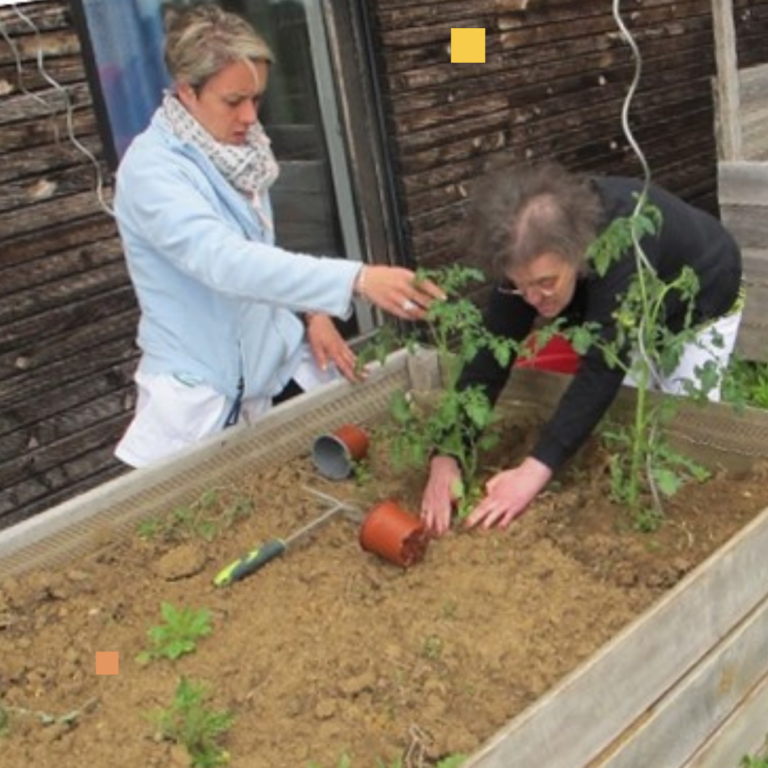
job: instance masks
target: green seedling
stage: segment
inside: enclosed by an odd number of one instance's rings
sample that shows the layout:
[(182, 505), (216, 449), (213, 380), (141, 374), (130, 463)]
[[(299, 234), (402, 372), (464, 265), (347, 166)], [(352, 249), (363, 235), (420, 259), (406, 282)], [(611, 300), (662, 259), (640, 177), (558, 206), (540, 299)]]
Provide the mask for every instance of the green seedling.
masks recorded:
[(435, 662), (441, 658), (443, 651), (443, 641), (437, 635), (431, 635), (425, 639), (422, 648), (422, 654), (424, 658)]
[(229, 729), (234, 721), (233, 713), (225, 711), (216, 711), (208, 708), (205, 703), (207, 692), (205, 686), (182, 677), (177, 687), (173, 701), (169, 708), (158, 710), (148, 715), (162, 738), (184, 746), (190, 756), (192, 765), (196, 768), (215, 768), (229, 762), (229, 755), (219, 743), (221, 738)]
[(164, 658), (175, 660), (181, 656), (195, 651), (198, 639), (211, 633), (210, 613), (207, 609), (177, 608), (171, 604), (164, 602), (161, 606), (161, 613), (165, 623), (153, 627), (148, 630), (148, 634), (150, 641), (150, 647), (137, 656), (137, 662), (146, 663), (154, 659)]
[(370, 485), (373, 479), (373, 475), (369, 463), (365, 460), (361, 460), (354, 463), (352, 471), (355, 484), (361, 488)]
[(768, 757), (764, 757), (744, 756), (742, 759), (740, 764), (741, 768), (768, 768)]
[(8, 711), (4, 706), (0, 704), (0, 737), (7, 735), (10, 729), (10, 715)]
[[(704, 468), (675, 451), (665, 438), (664, 426), (675, 411), (670, 401), (653, 401), (649, 394), (650, 387), (658, 378), (673, 372), (686, 345), (694, 342), (696, 331), (693, 321), (694, 300), (699, 288), (698, 279), (690, 268), (683, 269), (675, 279), (668, 281), (661, 279), (646, 257), (641, 244), (641, 239), (657, 236), (661, 225), (661, 212), (648, 202), (646, 190), (639, 196), (633, 216), (616, 219), (591, 245), (589, 255), (593, 268), (602, 276), (624, 252), (631, 250), (635, 257), (635, 271), (614, 315), (614, 325), (607, 329), (594, 324), (585, 324), (568, 336), (579, 353), (593, 345), (600, 349), (608, 365), (632, 377), (637, 385), (634, 416), (627, 426), (612, 425), (603, 431), (603, 438), (611, 454), (611, 480), (613, 497), (627, 506), (635, 518), (637, 527), (642, 530), (655, 530), (663, 518), (663, 498), (674, 495), (689, 479), (704, 480), (708, 473)], [(686, 394), (704, 401), (709, 390), (719, 382), (714, 365), (707, 365), (697, 371), (699, 383), (686, 382)], [(664, 321), (665, 308), (672, 295), (686, 308), (682, 331), (671, 333)]]
[(206, 541), (211, 541), (223, 531), (231, 527), (239, 520), (247, 517), (254, 511), (251, 499), (224, 488), (206, 490), (198, 499), (187, 505), (180, 505), (167, 513), (145, 519), (137, 524), (137, 533), (141, 538), (175, 542), (181, 540), (201, 538)]
[[(472, 301), (463, 295), (471, 284), (483, 282), (484, 276), (479, 270), (457, 265), (440, 270), (418, 270), (417, 280), (430, 279), (437, 283), (447, 295), (447, 300), (433, 303), (427, 313), (425, 343), (436, 350), (442, 373), (442, 385), (434, 403), (420, 405), (411, 397), (399, 391), (394, 393), (390, 405), (390, 425), (382, 431), (390, 440), (392, 458), (395, 465), (423, 466), (434, 452), (455, 457), (461, 469), (462, 481), (454, 490), (460, 519), (465, 517), (482, 495), (478, 479), (478, 461), (480, 453), (496, 444), (498, 437), (494, 408), (480, 387), (459, 388), (459, 378), (463, 367), (482, 350), (487, 350), (502, 366), (507, 364), (518, 345), (488, 332), (484, 325), (481, 311)], [(417, 340), (411, 337), (405, 345), (411, 350), (416, 346)]]
[(722, 397), (723, 401), (730, 403), (738, 410), (743, 410), (747, 405), (764, 409), (768, 408), (768, 363), (764, 362), (749, 361), (734, 353), (724, 376), (722, 388)]

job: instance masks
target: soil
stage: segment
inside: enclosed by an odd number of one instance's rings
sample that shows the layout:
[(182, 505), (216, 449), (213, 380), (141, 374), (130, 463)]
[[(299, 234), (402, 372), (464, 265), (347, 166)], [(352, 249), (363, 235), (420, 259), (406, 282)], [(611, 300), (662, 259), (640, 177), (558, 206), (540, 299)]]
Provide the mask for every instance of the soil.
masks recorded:
[[(180, 676), (207, 683), (212, 708), (233, 710), (237, 718), (224, 740), (232, 768), (336, 768), (347, 754), (353, 768), (394, 765), (399, 756), (405, 768), (432, 765), (447, 755), (471, 752), (635, 618), (768, 504), (768, 484), (763, 466), (739, 474), (720, 472), (705, 484), (690, 486), (667, 506), (665, 523), (656, 533), (638, 533), (625, 513), (607, 500), (606, 460), (600, 449), (590, 444), (555, 486), (505, 532), (454, 531), (430, 543), (424, 560), (406, 571), (359, 548), (357, 523), (341, 515), (253, 576), (223, 589), (212, 586), (212, 579), (221, 567), (259, 542), (291, 533), (327, 509), (306, 487), (327, 493), (363, 508), (391, 495), (416, 512), (424, 473), (396, 471), (375, 442), (366, 478), (332, 483), (319, 478), (307, 456), (244, 479), (237, 488), (217, 489), (202, 507), (207, 520), (226, 519), (237, 499), (251, 499), (254, 512), (223, 529), (210, 541), (171, 525), (151, 536), (103, 542), (92, 555), (49, 572), (36, 572), (0, 583), (0, 706), (9, 719), (0, 740), (3, 768), (162, 767), (190, 765), (185, 750), (159, 738), (147, 714), (170, 705)], [(135, 658), (148, 645), (147, 629), (160, 623), (161, 602), (211, 610), (213, 630), (190, 655), (141, 665)], [(512, 426), (487, 467), (510, 465), (524, 453), (530, 434)], [(119, 675), (95, 675), (95, 651), (118, 651)]]

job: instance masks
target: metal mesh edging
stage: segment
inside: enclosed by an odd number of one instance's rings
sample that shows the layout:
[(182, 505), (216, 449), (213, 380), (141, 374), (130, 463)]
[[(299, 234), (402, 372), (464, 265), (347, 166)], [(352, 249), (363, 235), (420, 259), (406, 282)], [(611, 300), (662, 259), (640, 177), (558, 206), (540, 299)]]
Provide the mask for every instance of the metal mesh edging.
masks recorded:
[(107, 541), (133, 530), (138, 520), (172, 509), (197, 498), (207, 489), (226, 485), (247, 472), (254, 472), (280, 461), (291, 460), (310, 450), (313, 437), (347, 421), (363, 421), (376, 417), (386, 410), (392, 392), (397, 388), (408, 389), (409, 381), (406, 352), (398, 352), (391, 356), (385, 365), (372, 372), (368, 381), (360, 385), (338, 382), (277, 407), (260, 419), (257, 427), (239, 426), (211, 438), (179, 457), (150, 468), (132, 471), (34, 517), (0, 532), (0, 578), (43, 566), (50, 568), (97, 549)]
[[(291, 460), (309, 451), (313, 437), (344, 422), (373, 420), (385, 412), (394, 389), (410, 389), (414, 374), (409, 371), (410, 356), (403, 350), (392, 355), (384, 366), (374, 372), (365, 384), (352, 386), (343, 381), (280, 406), (260, 419), (258, 428), (237, 427), (208, 440), (185, 455), (155, 467), (133, 471), (24, 522), (0, 532), (0, 578), (41, 566), (51, 567), (94, 550), (108, 541), (132, 531), (137, 521), (190, 502), (212, 487), (226, 485), (247, 472), (256, 472), (276, 462)], [(670, 426), (671, 436), (704, 463), (736, 469), (748, 468), (755, 460), (768, 458), (768, 412), (752, 409), (738, 414), (730, 405), (708, 404), (705, 411), (695, 405), (684, 404)], [(502, 413), (517, 419), (542, 419), (552, 412), (571, 378), (539, 371), (517, 370), (498, 403)], [(635, 397), (632, 389), (623, 390), (611, 411), (620, 418), (628, 413)], [(436, 364), (434, 358), (426, 358), (425, 368)]]

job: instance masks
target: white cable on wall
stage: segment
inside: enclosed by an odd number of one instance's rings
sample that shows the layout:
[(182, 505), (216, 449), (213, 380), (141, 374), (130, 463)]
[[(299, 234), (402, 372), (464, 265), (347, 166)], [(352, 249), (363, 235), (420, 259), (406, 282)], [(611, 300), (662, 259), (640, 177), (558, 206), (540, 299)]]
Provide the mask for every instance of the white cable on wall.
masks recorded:
[[(44, 80), (62, 95), (66, 108), (66, 120), (67, 132), (70, 142), (85, 156), (94, 167), (96, 172), (96, 194), (101, 208), (109, 215), (114, 217), (114, 212), (104, 196), (104, 181), (101, 164), (91, 151), (79, 141), (75, 134), (73, 118), (74, 106), (67, 90), (54, 78), (46, 71), (44, 63), (44, 55), (40, 35), (40, 31), (30, 18), (18, 8), (18, 3), (8, 3), (19, 18), (34, 31), (36, 42), (36, 60), (38, 72)], [(0, 23), (0, 33), (9, 44), (15, 60), (19, 87), (24, 93), (52, 110), (52, 117), (57, 114), (56, 107), (51, 105), (43, 98), (27, 89), (23, 82), (23, 66), (17, 46)]]

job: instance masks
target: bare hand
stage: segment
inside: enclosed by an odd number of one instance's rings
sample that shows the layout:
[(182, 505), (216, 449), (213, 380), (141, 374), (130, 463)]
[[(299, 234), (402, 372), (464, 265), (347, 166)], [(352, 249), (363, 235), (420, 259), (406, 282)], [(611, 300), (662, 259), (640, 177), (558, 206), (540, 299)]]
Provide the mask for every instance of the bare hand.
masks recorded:
[(427, 280), (417, 282), (415, 273), (405, 268), (367, 265), (362, 268), (356, 284), (357, 291), (365, 298), (388, 313), (406, 320), (423, 320), (426, 316), (426, 311), (434, 300), (443, 300), (447, 298), (444, 292), (434, 282)]
[(461, 472), (458, 463), (453, 457), (437, 456), (430, 461), (430, 473), (423, 497), (421, 508), (421, 519), (426, 530), (435, 537), (441, 536), (449, 530), (451, 523), (451, 518), (457, 489), (462, 481)]
[(487, 495), (475, 508), (464, 523), (469, 528), (479, 525), (486, 530), (495, 526), (504, 529), (517, 517), (522, 514), (551, 478), (553, 473), (551, 469), (536, 459), (528, 458), (518, 467), (498, 473), (486, 485)]
[(356, 356), (341, 335), (330, 317), (323, 314), (306, 314), (307, 339), (316, 363), (321, 370), (325, 370), (330, 363), (334, 364), (346, 379), (354, 383), (361, 381), (366, 377), (355, 369)]

